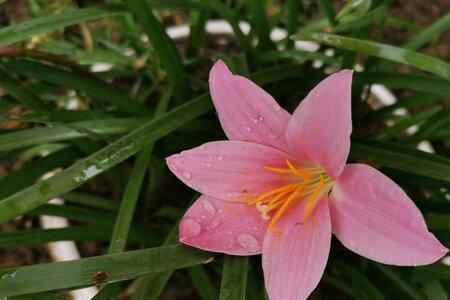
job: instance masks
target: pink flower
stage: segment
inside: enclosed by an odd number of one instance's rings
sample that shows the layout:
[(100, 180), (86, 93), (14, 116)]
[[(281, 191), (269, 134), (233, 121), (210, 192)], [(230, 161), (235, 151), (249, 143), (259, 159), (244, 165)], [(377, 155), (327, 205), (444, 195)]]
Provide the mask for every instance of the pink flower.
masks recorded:
[(179, 228), (180, 242), (205, 250), (236, 255), (262, 254), (266, 287), (271, 300), (291, 300), (306, 299), (317, 285), (324, 271), (329, 253), (332, 232), (348, 249), (377, 262), (402, 266), (415, 266), (433, 263), (443, 257), (448, 250), (428, 231), (422, 214), (401, 188), (377, 170), (365, 164), (345, 164), (350, 150), (351, 116), (351, 91), (352, 71), (345, 70), (330, 76), (317, 85), (300, 104), (292, 116), (278, 105), (270, 95), (246, 78), (232, 74), (221, 60), (212, 67), (209, 81), (212, 98), (222, 126), (229, 140), (211, 142), (166, 158), (171, 171), (188, 186), (203, 194), (184, 215)]

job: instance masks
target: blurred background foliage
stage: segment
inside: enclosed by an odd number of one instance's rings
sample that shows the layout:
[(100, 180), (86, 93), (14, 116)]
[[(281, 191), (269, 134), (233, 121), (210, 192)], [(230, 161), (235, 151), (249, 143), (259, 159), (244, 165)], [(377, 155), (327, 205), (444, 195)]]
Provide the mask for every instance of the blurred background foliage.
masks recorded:
[[(369, 163), (381, 169), (404, 188), (424, 214), (429, 227), (447, 247), (450, 242), (450, 68), (447, 62), (450, 56), (450, 3), (445, 0), (352, 0), (348, 1), (270, 0), (0, 0), (0, 153), (0, 281), (0, 299), (66, 299), (71, 291), (81, 287), (101, 285), (102, 289), (93, 299), (245, 299), (265, 299), (260, 257), (232, 257), (198, 251), (177, 244), (177, 222), (196, 195), (168, 172), (164, 162), (166, 156), (208, 141), (225, 139), (210, 101), (207, 80), (210, 67), (217, 58), (224, 59), (235, 72), (251, 78), (274, 96), (290, 113), (310, 89), (328, 74), (343, 68), (356, 68), (353, 87), (353, 123), (351, 160)], [(378, 264), (349, 252), (334, 240), (325, 276), (310, 299), (413, 299), (446, 300), (450, 291), (450, 267), (440, 262), (426, 267), (400, 268)], [(54, 264), (46, 246), (50, 241), (75, 241), (84, 259)], [(54, 229), (42, 228), (41, 216), (57, 216), (69, 219), (69, 227)], [(218, 18), (226, 21), (233, 33), (213, 33), (209, 26)], [(374, 91), (384, 84), (393, 94), (387, 99)], [(286, 30), (274, 41), (274, 31)], [(309, 44), (293, 42), (300, 39), (314, 42)], [(55, 205), (54, 198), (64, 199)]]

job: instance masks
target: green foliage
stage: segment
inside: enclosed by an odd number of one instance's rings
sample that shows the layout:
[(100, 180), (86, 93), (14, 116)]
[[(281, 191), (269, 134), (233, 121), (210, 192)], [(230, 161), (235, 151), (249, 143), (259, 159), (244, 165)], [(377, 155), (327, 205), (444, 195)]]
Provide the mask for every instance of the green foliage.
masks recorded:
[[(175, 0), (50, 1), (18, 1), (15, 8), (29, 14), (25, 21), (8, 20), (10, 25), (0, 29), (0, 115), (0, 156), (2, 176), (0, 180), (0, 223), (10, 222), (16, 218), (32, 219), (34, 225), (0, 233), (0, 248), (29, 247), (57, 241), (92, 242), (100, 255), (73, 261), (19, 266), (0, 270), (0, 299), (66, 299), (67, 291), (88, 286), (102, 286), (95, 299), (114, 299), (125, 293), (133, 300), (163, 299), (170, 292), (180, 299), (260, 300), (266, 298), (260, 259), (214, 254), (180, 245), (177, 234), (178, 222), (190, 202), (198, 196), (170, 175), (165, 165), (165, 157), (207, 141), (224, 139), (209, 96), (207, 75), (212, 64), (217, 58), (225, 59), (236, 72), (249, 77), (277, 98), (282, 106), (291, 112), (311, 88), (327, 75), (342, 68), (356, 68), (353, 85), (353, 131), (350, 161), (363, 161), (381, 168), (403, 187), (423, 211), (429, 229), (448, 245), (450, 241), (450, 210), (448, 206), (450, 183), (450, 67), (445, 58), (434, 56), (432, 50), (450, 27), (450, 14), (443, 12), (424, 27), (397, 16), (390, 1), (351, 0), (340, 6), (335, 1)], [(349, 253), (337, 244), (332, 247), (329, 264), (314, 299), (448, 299), (450, 268), (440, 263), (418, 268), (401, 268), (381, 265)], [(384, 84), (398, 98), (396, 103), (379, 108), (381, 102), (368, 92), (374, 84)], [(228, 21), (234, 35), (219, 36), (206, 32), (207, 22), (218, 18)], [(71, 223), (68, 228), (44, 229), (36, 225), (42, 215), (64, 217)], [(179, 24), (181, 19), (192, 31), (185, 38), (172, 40), (166, 29), (172, 24)], [(297, 39), (314, 41), (319, 49), (314, 52), (294, 48)], [(269, 39), (275, 26), (286, 29), (286, 38), (275, 41)], [(425, 153), (416, 147), (428, 141), (435, 153)], [(48, 202), (57, 197), (65, 201), (60, 206)], [(242, 20), (252, 26), (249, 32), (240, 27)], [(1, 1), (3, 6), (17, 1)], [(399, 39), (389, 31), (404, 35)], [(179, 288), (187, 282), (190, 288)]]

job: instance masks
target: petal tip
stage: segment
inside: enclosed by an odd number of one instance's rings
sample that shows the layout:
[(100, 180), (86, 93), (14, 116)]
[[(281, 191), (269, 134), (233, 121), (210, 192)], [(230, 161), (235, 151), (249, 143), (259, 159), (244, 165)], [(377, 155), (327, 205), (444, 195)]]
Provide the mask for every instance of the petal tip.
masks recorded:
[(220, 59), (214, 63), (214, 64), (211, 69), (209, 79), (210, 77), (210, 80), (217, 76), (219, 77), (220, 76), (232, 75), (232, 74), (225, 62)]

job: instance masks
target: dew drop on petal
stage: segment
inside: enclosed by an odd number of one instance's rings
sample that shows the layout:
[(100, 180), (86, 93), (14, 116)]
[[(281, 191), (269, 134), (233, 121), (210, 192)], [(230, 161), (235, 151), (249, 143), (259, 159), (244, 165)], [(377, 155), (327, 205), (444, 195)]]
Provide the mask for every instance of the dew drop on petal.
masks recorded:
[(281, 110), (281, 106), (277, 104), (276, 103), (273, 107), (274, 110), (276, 111), (280, 111)]
[(206, 215), (201, 215), (201, 219), (204, 219), (202, 220), (206, 219)]
[(212, 163), (207, 163), (206, 165), (207, 167), (211, 167), (212, 165)]
[(211, 215), (215, 215), (216, 211), (216, 210), (213, 204), (209, 201), (205, 199), (204, 199), (200, 202), (203, 207), (203, 208), (207, 213)]
[(257, 124), (263, 121), (263, 117), (261, 115), (257, 115), (259, 116), (256, 116), (256, 118), (252, 119), (253, 123)]
[(250, 132), (251, 130), (251, 128), (247, 126), (245, 126), (243, 127), (246, 132)]
[(220, 154), (219, 153), (216, 157), (217, 161), (223, 161), (224, 159), (224, 155)]
[(187, 171), (183, 171), (182, 174), (183, 178), (187, 179), (188, 180), (192, 178), (192, 174), (191, 173)]
[(268, 132), (267, 136), (269, 139), (276, 140), (277, 138), (277, 137), (274, 133), (270, 132)]
[(217, 218), (213, 219), (207, 226), (206, 229), (209, 230), (213, 229), (219, 226), (221, 222), (219, 218)]
[(202, 145), (200, 146), (199, 147), (200, 150), (205, 150), (206, 148), (206, 146), (204, 145)]
[(245, 234), (241, 234), (237, 237), (237, 241), (240, 246), (245, 249), (252, 251), (256, 251), (259, 247), (259, 243), (257, 239), (252, 235), (251, 234), (243, 233)]
[(227, 235), (232, 236), (233, 234), (233, 232), (231, 231), (227, 231)]
[(180, 225), (180, 233), (183, 235), (182, 238), (192, 238), (198, 236), (201, 232), (201, 226), (198, 221), (195, 220), (191, 218), (184, 218)]

